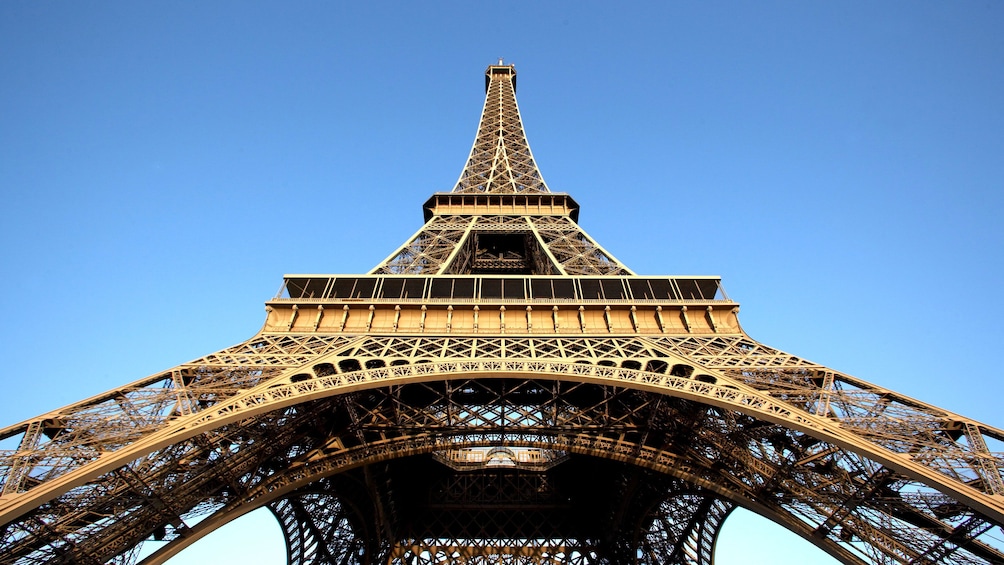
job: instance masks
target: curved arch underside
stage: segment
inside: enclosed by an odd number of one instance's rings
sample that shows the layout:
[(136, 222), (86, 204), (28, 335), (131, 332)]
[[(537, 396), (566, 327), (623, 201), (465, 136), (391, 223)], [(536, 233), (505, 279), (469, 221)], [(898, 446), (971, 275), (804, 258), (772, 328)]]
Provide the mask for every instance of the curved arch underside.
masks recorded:
[[(916, 469), (921, 461), (975, 460), (959, 446), (964, 435), (947, 433), (957, 421), (844, 376), (830, 377), (826, 397), (819, 391), (824, 370), (746, 339), (582, 338), (572, 341), (524, 338), (438, 339), (369, 336), (352, 340), (258, 336), (246, 343), (64, 411), (77, 420), (37, 440), (48, 452), (49, 478), (34, 484), (25, 479), (13, 501), (31, 496), (42, 501), (5, 524), (0, 561), (100, 563), (130, 555), (145, 538), (171, 541), (149, 561), (160, 562), (212, 529), (252, 509), (267, 505), (281, 518), (293, 563), (437, 562), (435, 556), (474, 563), (488, 554), (520, 563), (578, 562), (709, 563), (721, 520), (736, 505), (747, 507), (794, 531), (844, 562), (995, 562), (1004, 558), (988, 537), (1000, 524), (999, 515), (975, 509), (982, 487), (973, 465)], [(105, 457), (89, 456), (83, 422), (101, 412), (103, 424), (146, 416), (147, 427), (121, 424), (122, 436), (101, 446)], [(492, 480), (526, 496), (513, 501), (444, 499), (444, 492), (487, 492)], [(928, 422), (926, 432), (895, 435), (882, 421), (902, 422), (905, 415)], [(457, 464), (456, 453), (478, 456), (503, 447), (497, 458), (464, 467)], [(547, 464), (513, 460), (518, 451), (541, 453)], [(564, 485), (543, 499), (525, 500), (553, 485)], [(727, 351), (742, 351), (746, 365), (737, 367)], [(527, 524), (552, 524), (554, 531), (526, 530)], [(84, 463), (54, 467), (72, 454)], [(465, 534), (459, 523), (490, 528)], [(433, 515), (451, 525), (435, 531)], [(576, 515), (590, 526), (567, 524)], [(325, 519), (321, 506), (337, 513)]]
[[(368, 472), (334, 476), (315, 483), (269, 505), (285, 531), (290, 564), (388, 562), (413, 563), (711, 563), (715, 539), (733, 505), (681, 482), (638, 471), (624, 475), (602, 464), (592, 470), (617, 476), (607, 492), (590, 492), (588, 497), (567, 482), (559, 489), (554, 479), (568, 478), (498, 469), (489, 472), (454, 476), (432, 466), (433, 480), (424, 482), (412, 475), (409, 486), (429, 499), (429, 505), (403, 519), (399, 540), (391, 545), (374, 543), (363, 550), (361, 540), (374, 538), (356, 534), (352, 525), (372, 523), (372, 517), (351, 508), (345, 499), (358, 499), (362, 481), (376, 476), (386, 483), (402, 481), (390, 466), (380, 466)], [(637, 530), (635, 539), (603, 530), (611, 520), (595, 516), (616, 509), (616, 519)], [(429, 471), (420, 460), (409, 460), (409, 471)], [(574, 504), (580, 510), (575, 515), (561, 510)], [(639, 529), (632, 521), (643, 515), (645, 525)], [(371, 500), (362, 503), (372, 513)]]

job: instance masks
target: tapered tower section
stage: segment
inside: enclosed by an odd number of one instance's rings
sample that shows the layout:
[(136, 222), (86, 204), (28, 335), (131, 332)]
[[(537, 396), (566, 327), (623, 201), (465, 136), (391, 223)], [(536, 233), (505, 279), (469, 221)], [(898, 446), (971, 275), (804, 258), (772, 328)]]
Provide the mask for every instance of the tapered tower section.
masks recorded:
[(500, 65), (488, 67), (485, 78), (486, 96), (484, 106), (476, 137), (469, 158), (453, 192), (464, 193), (530, 194), (549, 191), (534, 160), (524, 132), (515, 96), (516, 72), (513, 66)]
[(1001, 456), (987, 446), (1000, 444), (1004, 432), (759, 343), (741, 330), (737, 304), (725, 294), (717, 277), (639, 276), (582, 231), (574, 199), (548, 189), (529, 149), (515, 100), (515, 69), (501, 64), (487, 68), (485, 105), (472, 151), (453, 191), (434, 194), (424, 205), (424, 226), (367, 275), (286, 275), (281, 293), (268, 302), (265, 326), (248, 341), (0, 431), (17, 449), (0, 453), (0, 564), (135, 562), (144, 541), (154, 545), (144, 563), (160, 563), (221, 525), (262, 505), (272, 510), (286, 536), (289, 564), (574, 563), (711, 565), (719, 529), (735, 506), (748, 508), (795, 532), (844, 563), (1000, 563), (1004, 497)]
[(426, 224), (407, 242), (373, 270), (373, 274), (397, 274), (598, 275), (628, 275), (632, 273), (584, 232), (577, 224), (578, 206), (569, 195), (550, 193), (535, 162), (525, 135), (515, 98), (516, 73), (513, 66), (495, 65), (486, 70), (486, 97), (474, 144), (466, 164), (452, 193), (436, 193), (425, 205)]

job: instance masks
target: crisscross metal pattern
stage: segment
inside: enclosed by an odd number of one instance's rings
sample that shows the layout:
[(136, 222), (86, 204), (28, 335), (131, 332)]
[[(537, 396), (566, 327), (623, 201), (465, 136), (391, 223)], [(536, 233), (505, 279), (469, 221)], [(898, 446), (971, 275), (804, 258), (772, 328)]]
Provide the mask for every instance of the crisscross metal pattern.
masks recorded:
[[(289, 564), (608, 563), (711, 565), (720, 526), (735, 507), (749, 508), (790, 529), (845, 563), (1003, 563), (1000, 531), (1004, 521), (1004, 456), (992, 450), (1004, 440), (1003, 431), (759, 343), (740, 330), (731, 301), (717, 299), (717, 278), (709, 291), (627, 294), (602, 291), (640, 280), (577, 227), (570, 197), (548, 193), (528, 149), (515, 103), (514, 69), (490, 66), (486, 102), (474, 147), (454, 194), (447, 194), (441, 214), (427, 207), (427, 224), (368, 277), (373, 290), (416, 274), (419, 289), (455, 278), (474, 288), (516, 280), (518, 299), (501, 291), (461, 294), (472, 324), (460, 324), (450, 295), (329, 292), (336, 275), (301, 284), (297, 297), (267, 303), (276, 318), (248, 341), (1, 430), (18, 448), (0, 453), (0, 563), (134, 563), (144, 541), (164, 542), (144, 563), (159, 564), (222, 524), (263, 505), (276, 514), (286, 538)], [(580, 290), (541, 297), (523, 292), (524, 279), (489, 273), (463, 274), (475, 264), (488, 271), (522, 265), (526, 281), (557, 281)], [(546, 465), (502, 465), (488, 454), (546, 453)], [(478, 234), (503, 250), (495, 263), (472, 243)], [(316, 309), (312, 323), (297, 322), (298, 302)], [(340, 324), (325, 317), (325, 311), (340, 313)]]
[(488, 83), (483, 111), (472, 150), (453, 192), (466, 193), (501, 193), (549, 192), (531, 153), (524, 131), (515, 96), (515, 69), (511, 66), (490, 66), (487, 72)]

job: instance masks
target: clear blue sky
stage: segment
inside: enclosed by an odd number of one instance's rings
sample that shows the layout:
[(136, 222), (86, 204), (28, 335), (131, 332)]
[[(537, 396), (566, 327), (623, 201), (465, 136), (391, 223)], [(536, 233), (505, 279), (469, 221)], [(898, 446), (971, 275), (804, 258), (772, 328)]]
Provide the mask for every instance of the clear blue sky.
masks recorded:
[[(368, 271), (422, 224), (421, 203), (434, 191), (451, 190), (471, 146), (483, 99), (482, 70), (501, 56), (519, 72), (518, 99), (534, 154), (551, 189), (570, 193), (582, 204), (581, 223), (595, 239), (640, 274), (720, 274), (749, 334), (767, 344), (1000, 427), (1000, 369), (1004, 226), (1004, 2), (780, 2), (526, 3), (143, 2), (6, 2), (0, 3), (0, 307), (6, 320), (0, 329), (0, 424), (7, 425), (237, 343), (256, 332), (283, 273), (356, 273)], [(775, 552), (768, 528), (728, 525), (719, 564), (757, 563), (756, 547)], [(271, 538), (277, 561), (258, 548), (251, 562), (226, 548), (231, 562), (280, 563), (282, 545)], [(791, 563), (828, 563), (826, 559), (795, 555)], [(753, 550), (728, 539), (751, 534)]]

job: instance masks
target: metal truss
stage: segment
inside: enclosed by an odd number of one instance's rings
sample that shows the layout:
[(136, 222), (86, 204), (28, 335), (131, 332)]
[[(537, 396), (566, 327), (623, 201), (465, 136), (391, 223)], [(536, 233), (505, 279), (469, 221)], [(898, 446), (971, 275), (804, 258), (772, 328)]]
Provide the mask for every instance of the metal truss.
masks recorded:
[(531, 153), (524, 131), (515, 96), (516, 73), (513, 66), (490, 66), (486, 74), (486, 97), (476, 137), (466, 164), (453, 191), (459, 193), (514, 193), (549, 192)]
[(1000, 529), (1004, 521), (1004, 456), (990, 449), (1004, 441), (1003, 431), (761, 344), (739, 329), (736, 304), (725, 296), (716, 278), (636, 277), (576, 225), (577, 206), (568, 196), (548, 192), (531, 157), (514, 102), (514, 69), (498, 64), (487, 72), (488, 94), (474, 150), (454, 192), (434, 195), (425, 206), (427, 225), (368, 276), (289, 276), (282, 296), (268, 302), (264, 329), (245, 342), (1, 430), (0, 438), (18, 446), (0, 453), (0, 563), (135, 563), (144, 541), (161, 544), (142, 563), (162, 563), (216, 528), (255, 508), (268, 507), (282, 526), (291, 565), (488, 563), (712, 565), (718, 532), (732, 509), (744, 506), (793, 531), (844, 563), (1004, 563)]
[[(334, 474), (388, 460), (464, 447), (518, 445), (565, 451), (581, 457), (609, 459), (672, 476), (708, 491), (719, 519), (735, 504), (749, 507), (796, 531), (847, 562), (913, 562), (982, 563), (1004, 559), (987, 535), (1001, 524), (999, 505), (985, 474), (988, 465), (1000, 471), (1001, 456), (982, 451), (959, 426), (999, 439), (1001, 432), (865, 384), (762, 345), (746, 337), (473, 338), (365, 336), (322, 344), (317, 336), (263, 336), (175, 370), (7, 430), (23, 434), (21, 449), (4, 457), (4, 520), (3, 562), (50, 562), (65, 554), (78, 562), (104, 562), (153, 536), (181, 546), (241, 511), (264, 504), (283, 509), (282, 495)], [(655, 517), (680, 514), (669, 501), (624, 539), (655, 527), (636, 548), (679, 555), (669, 562), (704, 563), (718, 522), (704, 517), (689, 530), (680, 531), (682, 520)], [(700, 508), (671, 488), (662, 495), (688, 508)], [(240, 361), (240, 365), (205, 365), (209, 359)], [(188, 524), (206, 513), (194, 536)], [(471, 538), (457, 538), (455, 548), (470, 547)], [(291, 541), (305, 536), (284, 526)], [(355, 545), (324, 539), (343, 549)]]
[[(517, 264), (512, 273), (531, 272), (538, 274), (582, 275), (629, 275), (633, 273), (594, 241), (568, 215), (510, 218), (486, 216), (434, 216), (403, 246), (383, 262), (372, 270), (372, 274), (469, 274), (476, 271), (477, 261), (492, 252), (478, 246), (478, 236), (503, 234), (526, 238), (511, 249), (509, 260)], [(506, 257), (496, 257), (501, 261)]]
[[(534, 160), (524, 132), (515, 97), (515, 71), (513, 66), (491, 66), (486, 73), (486, 97), (481, 118), (469, 158), (451, 194), (494, 195), (479, 202), (472, 209), (475, 214), (451, 214), (457, 206), (446, 206), (443, 198), (430, 200), (425, 225), (406, 243), (370, 272), (374, 274), (467, 274), (476, 272), (486, 264), (496, 266), (506, 265), (509, 272), (532, 272), (537, 274), (586, 275), (629, 275), (633, 273), (593, 240), (576, 224), (577, 206), (569, 198), (566, 206), (555, 208), (553, 199), (539, 199), (550, 192)], [(509, 195), (525, 195), (529, 200), (504, 199)], [(523, 206), (521, 214), (513, 214), (517, 206)], [(541, 215), (542, 207), (551, 213)]]
[(287, 544), (287, 564), (292, 565), (345, 565), (363, 562), (366, 548), (363, 537), (358, 535), (349, 518), (348, 513), (339, 498), (323, 492), (303, 492), (282, 499), (268, 506), (281, 525)]
[(709, 565), (713, 563), (714, 547), (718, 532), (725, 519), (735, 506), (727, 501), (698, 493), (682, 492), (664, 500), (651, 516), (652, 522), (639, 548), (639, 563), (693, 565)]

